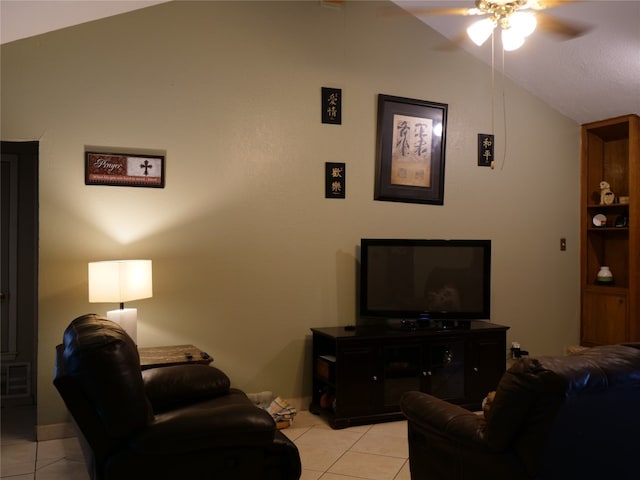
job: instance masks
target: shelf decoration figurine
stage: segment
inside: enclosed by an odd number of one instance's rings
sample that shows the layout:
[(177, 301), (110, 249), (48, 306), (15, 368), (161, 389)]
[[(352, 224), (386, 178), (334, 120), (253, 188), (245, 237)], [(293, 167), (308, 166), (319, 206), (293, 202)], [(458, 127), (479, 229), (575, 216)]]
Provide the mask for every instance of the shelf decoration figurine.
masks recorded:
[(612, 284), (613, 282), (613, 275), (609, 267), (607, 266), (601, 266), (596, 278), (597, 282), (600, 284)]
[(625, 215), (618, 215), (620, 216), (616, 217), (615, 223), (615, 227), (621, 228), (629, 226), (628, 225), (628, 217)]
[(600, 205), (610, 205), (614, 203), (615, 196), (613, 192), (611, 191), (609, 183), (603, 180), (599, 183), (600, 189)]

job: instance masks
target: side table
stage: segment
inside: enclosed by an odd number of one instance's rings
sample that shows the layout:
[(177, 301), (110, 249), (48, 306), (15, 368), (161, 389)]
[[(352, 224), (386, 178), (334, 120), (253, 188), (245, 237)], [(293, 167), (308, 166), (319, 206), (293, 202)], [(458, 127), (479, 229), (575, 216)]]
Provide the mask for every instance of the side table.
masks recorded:
[(144, 370), (152, 368), (189, 364), (199, 364), (208, 365), (214, 361), (212, 357), (198, 348), (192, 345), (177, 345), (173, 346), (145, 347), (138, 347), (140, 358), (141, 369)]

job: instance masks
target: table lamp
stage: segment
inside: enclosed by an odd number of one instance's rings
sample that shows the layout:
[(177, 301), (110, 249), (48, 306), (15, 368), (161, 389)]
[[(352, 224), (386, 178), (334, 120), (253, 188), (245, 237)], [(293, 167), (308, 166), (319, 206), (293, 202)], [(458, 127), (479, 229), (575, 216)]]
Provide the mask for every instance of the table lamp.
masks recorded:
[(112, 261), (89, 262), (88, 266), (89, 290), (89, 303), (98, 303), (116, 302), (120, 304), (120, 309), (107, 312), (107, 318), (119, 324), (137, 344), (137, 308), (124, 308), (124, 302), (152, 297), (152, 260), (119, 260)]

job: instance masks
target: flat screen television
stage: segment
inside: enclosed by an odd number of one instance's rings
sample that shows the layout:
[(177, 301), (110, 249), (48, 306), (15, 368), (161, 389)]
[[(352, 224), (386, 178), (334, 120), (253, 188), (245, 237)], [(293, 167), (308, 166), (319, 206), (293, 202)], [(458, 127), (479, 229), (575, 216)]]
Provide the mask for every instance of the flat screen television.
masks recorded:
[(360, 318), (372, 317), (413, 321), (426, 320), (490, 320), (491, 274), (491, 240), (421, 240), (399, 239), (362, 239), (360, 254)]

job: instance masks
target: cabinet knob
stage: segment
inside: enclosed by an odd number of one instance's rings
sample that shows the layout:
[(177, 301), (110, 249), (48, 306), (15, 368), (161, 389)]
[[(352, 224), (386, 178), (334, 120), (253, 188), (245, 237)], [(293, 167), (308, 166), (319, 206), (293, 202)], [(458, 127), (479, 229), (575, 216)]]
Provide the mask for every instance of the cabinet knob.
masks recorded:
[(377, 379), (378, 381), (377, 376), (373, 375), (375, 376), (372, 377), (373, 381), (377, 381)]
[(473, 371), (477, 373), (479, 371), (478, 367), (473, 367)]
[(431, 376), (432, 374), (432, 372), (430, 371), (423, 371), (422, 374), (424, 376)]

